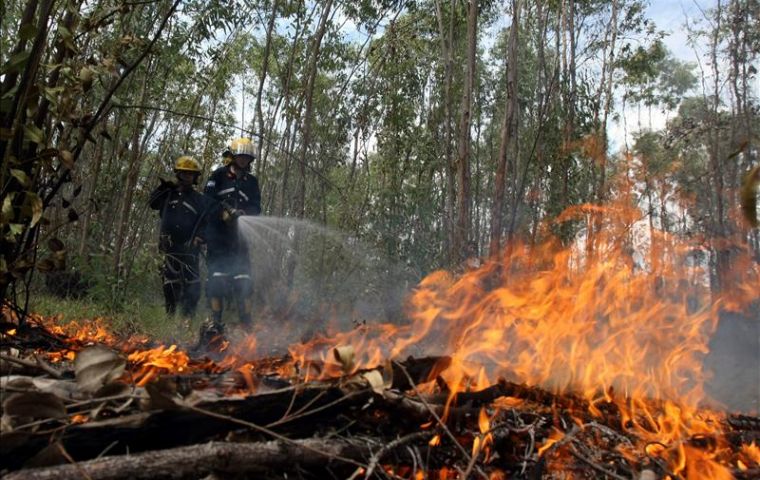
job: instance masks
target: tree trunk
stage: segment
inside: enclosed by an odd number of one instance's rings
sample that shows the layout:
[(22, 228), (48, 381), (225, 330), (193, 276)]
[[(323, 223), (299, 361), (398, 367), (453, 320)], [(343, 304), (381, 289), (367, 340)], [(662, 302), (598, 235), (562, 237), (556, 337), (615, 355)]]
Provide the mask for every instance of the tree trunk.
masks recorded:
[(103, 156), (104, 142), (102, 141), (97, 144), (93, 160), (94, 164), (91, 170), (92, 174), (87, 189), (87, 197), (90, 201), (90, 205), (83, 215), (81, 227), (81, 233), (79, 249), (79, 255), (82, 256), (85, 254), (89, 233), (89, 226), (93, 213), (89, 210), (93, 204), (98, 180), (100, 174)]
[(472, 99), (476, 67), (477, 51), (477, 34), (478, 0), (470, 0), (468, 11), (468, 26), (467, 41), (468, 51), (466, 80), (462, 97), (457, 165), (457, 211), (454, 249), (455, 257), (459, 262), (467, 256), (466, 250), (471, 239), (472, 220), (471, 215), (471, 158), (471, 139)]
[(263, 116), (262, 105), (262, 99), (263, 91), (267, 76), (268, 70), (272, 39), (277, 13), (278, 0), (272, 0), (272, 9), (267, 28), (266, 39), (263, 56), (263, 61), (260, 74), (260, 79), (257, 92), (255, 110), (256, 108), (256, 118), (258, 125), (258, 132), (260, 139), (257, 143), (257, 150), (255, 171), (257, 175), (261, 176), (262, 162), (262, 143), (261, 139), (264, 135), (264, 128), (265, 124)]
[(728, 233), (724, 200), (725, 190), (723, 164), (720, 151), (720, 133), (719, 121), (720, 95), (722, 79), (720, 74), (718, 58), (722, 25), (723, 8), (722, 1), (718, 0), (715, 11), (715, 19), (713, 28), (710, 55), (710, 61), (713, 74), (713, 88), (711, 102), (711, 109), (709, 114), (710, 122), (708, 155), (714, 190), (715, 208), (713, 224), (715, 243), (715, 263), (717, 284), (713, 286), (716, 292), (721, 291), (728, 286), (730, 265), (730, 250), (726, 248), (724, 239)]
[(499, 254), (501, 249), (506, 191), (507, 165), (507, 157), (515, 136), (515, 113), (518, 99), (516, 93), (518, 76), (517, 67), (517, 57), (519, 22), (521, 4), (520, 0), (512, 0), (513, 17), (509, 40), (507, 47), (507, 80), (505, 113), (501, 127), (500, 146), (497, 161), (497, 168), (494, 189), (494, 201), (491, 214), (491, 225), (489, 255), (493, 257)]
[[(141, 125), (144, 119), (144, 110), (140, 109), (138, 112), (131, 141), (131, 153), (129, 161), (129, 166), (122, 198), (119, 220), (115, 241), (114, 256), (114, 271), (118, 278), (121, 276), (121, 259), (131, 212), (132, 208), (132, 201), (142, 158), (140, 145), (140, 141), (142, 129)], [(140, 98), (140, 104), (144, 104), (147, 93), (147, 85), (150, 75), (151, 65), (149, 64), (142, 82)]]
[(307, 72), (306, 94), (305, 101), (305, 110), (302, 122), (302, 132), (301, 145), (299, 159), (299, 169), (298, 186), (296, 194), (296, 202), (295, 213), (297, 218), (305, 218), (306, 180), (306, 167), (308, 160), (308, 151), (310, 146), (313, 110), (313, 98), (319, 57), (322, 40), (327, 28), (328, 21), (331, 15), (333, 0), (327, 0), (322, 12), (312, 43)]
[(570, 193), (570, 171), (572, 167), (572, 158), (573, 142), (575, 138), (575, 103), (576, 97), (575, 32), (575, 0), (567, 0), (562, 4), (563, 28), (563, 55), (565, 102), (565, 113), (566, 117), (564, 126), (563, 143), (561, 154), (563, 159), (562, 207), (571, 204)]
[(443, 13), (440, 0), (436, 0), (435, 4), (438, 23), (441, 48), (441, 54), (444, 65), (444, 87), (443, 98), (444, 120), (444, 166), (443, 170), (446, 180), (446, 189), (444, 215), (443, 221), (446, 234), (445, 238), (446, 248), (451, 259), (455, 258), (454, 242), (454, 215), (456, 191), (452, 145), (453, 135), (451, 126), (452, 118), (451, 104), (452, 98), (453, 56), (452, 52), (453, 48), (454, 25), (456, 1), (451, 0), (449, 16), (448, 34), (444, 22)]
[(608, 133), (607, 130), (607, 124), (612, 107), (613, 95), (613, 86), (615, 67), (615, 53), (618, 30), (618, 24), (619, 0), (612, 0), (612, 6), (611, 17), (609, 26), (610, 44), (608, 58), (605, 64), (603, 71), (607, 70), (606, 83), (603, 72), (602, 82), (605, 86), (604, 99), (604, 105), (600, 128), (601, 128), (601, 152), (599, 180), (596, 191), (596, 196), (597, 202), (603, 202), (605, 199)]

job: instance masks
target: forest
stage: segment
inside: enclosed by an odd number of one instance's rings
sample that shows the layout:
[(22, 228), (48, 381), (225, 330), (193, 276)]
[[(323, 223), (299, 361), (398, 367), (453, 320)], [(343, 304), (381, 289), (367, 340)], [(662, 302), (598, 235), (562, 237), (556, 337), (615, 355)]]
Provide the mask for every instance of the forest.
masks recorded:
[[(321, 0), (6, 0), (0, 3), (0, 412), (0, 475), (17, 478), (313, 478), (463, 479), (472, 478), (748, 479), (760, 477), (760, 231), (757, 204), (760, 181), (760, 1), (756, 0)], [(256, 202), (247, 210), (222, 206), (209, 219), (229, 225), (251, 255), (234, 266), (235, 291), (210, 290), (218, 271), (205, 225), (187, 237), (199, 254), (203, 297), (195, 313), (164, 311), (167, 276), (155, 192), (184, 186), (201, 192), (233, 178), (236, 190), (245, 179)]]
[[(29, 0), (4, 2), (1, 25), (2, 256), (0, 290), (18, 304), (35, 287), (34, 277), (54, 270), (75, 269), (85, 277), (89, 295), (110, 310), (141, 297), (148, 302), (157, 264), (157, 219), (147, 208), (147, 196), (160, 177), (171, 178), (174, 159), (190, 154), (202, 162), (204, 181), (233, 137), (255, 138), (257, 154), (253, 169), (261, 184), (264, 215), (312, 221), (338, 230), (401, 264), (414, 281), (439, 268), (452, 268), (470, 256), (494, 257), (513, 241), (534, 244), (545, 239), (544, 225), (565, 242), (580, 236), (592, 239), (600, 224), (590, 216), (552, 223), (568, 207), (626, 202), (639, 208), (652, 230), (694, 240), (702, 260), (709, 265), (712, 290), (725, 288), (727, 268), (736, 249), (760, 256), (759, 234), (737, 215), (742, 181), (757, 161), (757, 60), (760, 44), (757, 1), (725, 0), (675, 16), (667, 31), (648, 17), (648, 2), (636, 0), (576, 1), (447, 2), (153, 1), (134, 2)], [(668, 48), (673, 30), (685, 30), (692, 59), (678, 59)]]

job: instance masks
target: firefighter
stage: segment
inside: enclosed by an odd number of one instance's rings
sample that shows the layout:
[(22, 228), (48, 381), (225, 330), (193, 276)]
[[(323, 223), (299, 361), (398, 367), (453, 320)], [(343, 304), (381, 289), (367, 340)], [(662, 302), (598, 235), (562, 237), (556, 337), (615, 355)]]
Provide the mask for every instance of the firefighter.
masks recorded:
[(177, 183), (160, 179), (160, 185), (150, 195), (150, 207), (159, 212), (160, 224), (159, 250), (165, 257), (162, 269), (163, 289), (166, 313), (174, 315), (179, 304), (183, 317), (188, 318), (194, 314), (200, 297), (200, 279), (199, 258), (204, 219), (209, 209), (210, 201), (194, 188), (198, 181), (201, 171), (200, 164), (190, 156), (181, 156), (176, 161), (174, 168)]
[(224, 166), (228, 166), (232, 161), (233, 157), (233, 155), (229, 148), (222, 153), (222, 162)]
[(207, 258), (208, 270), (207, 293), (211, 311), (211, 320), (202, 328), (200, 344), (208, 344), (223, 334), (222, 314), (224, 297), (234, 296), (236, 302), (240, 323), (246, 326), (251, 324), (253, 281), (251, 275), (247, 246), (244, 239), (239, 236), (237, 225), (239, 217), (245, 215), (259, 215), (261, 211), (258, 179), (250, 173), (250, 165), (255, 156), (254, 144), (250, 139), (242, 138), (232, 142), (229, 150), (232, 155), (228, 164), (219, 168), (212, 173), (205, 188), (204, 194), (217, 203), (218, 207), (210, 217), (207, 229)]

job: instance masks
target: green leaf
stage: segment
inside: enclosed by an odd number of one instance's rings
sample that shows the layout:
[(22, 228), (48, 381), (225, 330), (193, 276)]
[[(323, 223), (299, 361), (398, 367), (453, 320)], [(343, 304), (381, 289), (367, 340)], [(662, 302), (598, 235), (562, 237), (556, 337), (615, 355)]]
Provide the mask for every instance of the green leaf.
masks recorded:
[(22, 41), (26, 41), (30, 40), (34, 37), (37, 32), (37, 28), (34, 24), (30, 23), (26, 23), (20, 27), (19, 32), (19, 36)]
[(19, 52), (11, 56), (6, 63), (0, 70), (1, 74), (19, 72), (26, 64), (30, 56), (31, 50)]
[(26, 187), (29, 185), (29, 179), (25, 172), (21, 170), (17, 169), (11, 169), (10, 172), (13, 177), (17, 179), (21, 186)]
[(15, 196), (15, 192), (10, 192), (6, 197), (3, 202), (2, 207), (2, 213), (0, 217), (0, 222), (4, 223), (8, 222), (13, 219), (14, 214), (13, 203), (12, 203)]
[(43, 203), (40, 197), (35, 192), (26, 192), (26, 197), (22, 212), (25, 216), (31, 217), (30, 226), (31, 227), (35, 226), (42, 216), (43, 210)]
[(23, 231), (24, 229), (24, 225), (22, 224), (16, 223), (12, 223), (8, 225), (10, 232), (12, 236), (16, 236), (20, 235)]
[(72, 38), (72, 34), (70, 30), (64, 26), (59, 24), (58, 29), (58, 34), (64, 39), (68, 39)]
[(43, 143), (45, 140), (41, 130), (34, 125), (24, 125), (24, 135), (30, 142), (38, 144)]
[(44, 136), (42, 131), (37, 127), (33, 125), (26, 125), (24, 128), (24, 133), (26, 138), (32, 142), (38, 144), (44, 143)]

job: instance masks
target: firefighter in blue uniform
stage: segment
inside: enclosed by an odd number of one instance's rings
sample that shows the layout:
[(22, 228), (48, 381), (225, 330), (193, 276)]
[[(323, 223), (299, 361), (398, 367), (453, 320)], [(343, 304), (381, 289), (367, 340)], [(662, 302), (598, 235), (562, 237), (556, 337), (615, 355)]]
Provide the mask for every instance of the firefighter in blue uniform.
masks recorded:
[(210, 200), (194, 189), (201, 172), (200, 164), (190, 156), (180, 156), (174, 166), (177, 182), (161, 180), (161, 184), (151, 193), (149, 204), (152, 209), (158, 210), (160, 217), (159, 251), (165, 255), (162, 271), (163, 289), (166, 313), (174, 315), (179, 305), (183, 317), (188, 318), (194, 315), (201, 293), (199, 260), (201, 238), (204, 230), (204, 217), (209, 210)]
[(222, 336), (224, 328), (222, 322), (223, 300), (232, 293), (236, 301), (240, 323), (247, 327), (251, 323), (253, 284), (246, 241), (239, 236), (237, 225), (239, 217), (245, 215), (259, 215), (261, 211), (261, 196), (257, 178), (250, 173), (250, 165), (255, 156), (254, 144), (248, 139), (243, 138), (233, 141), (229, 150), (231, 154), (230, 162), (214, 171), (209, 178), (204, 193), (219, 206), (210, 216), (206, 231), (208, 276), (207, 293), (211, 311), (211, 321), (202, 327), (200, 343), (210, 344), (213, 339)]

